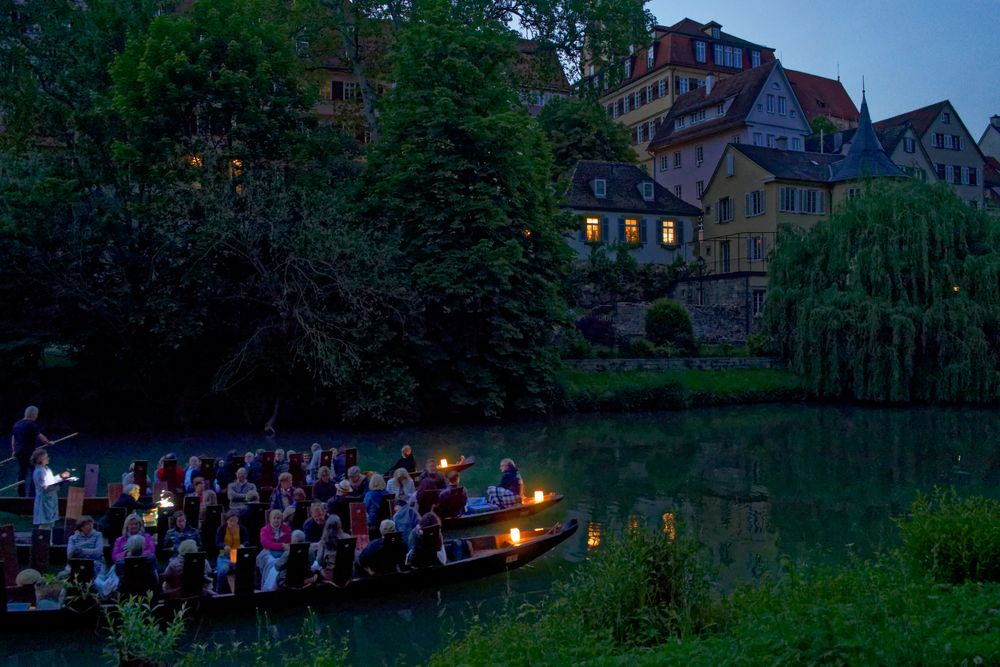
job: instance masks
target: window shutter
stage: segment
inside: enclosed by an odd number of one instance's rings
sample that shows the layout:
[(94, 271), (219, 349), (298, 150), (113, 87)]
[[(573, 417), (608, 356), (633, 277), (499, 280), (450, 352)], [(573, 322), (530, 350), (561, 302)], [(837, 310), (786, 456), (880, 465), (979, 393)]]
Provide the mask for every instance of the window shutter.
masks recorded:
[(607, 216), (602, 216), (601, 221), (601, 241), (607, 243), (609, 240), (609, 222)]
[(664, 223), (663, 219), (658, 219), (656, 222), (656, 244), (663, 244), (663, 235)]
[(675, 221), (675, 245), (682, 248), (685, 242), (684, 231), (684, 222), (679, 219)]
[(817, 213), (822, 214), (825, 212), (825, 205), (826, 193), (822, 191), (817, 191)]
[(721, 199), (717, 200), (715, 208), (715, 219), (717, 223), (721, 223), (721, 217), (720, 213), (721, 209)]
[(745, 215), (748, 217), (752, 215), (751, 202), (751, 194), (746, 192), (745, 197)]
[(625, 218), (618, 218), (618, 242), (625, 242), (626, 238), (625, 229)]
[(638, 222), (639, 222), (640, 239), (640, 243), (644, 245), (647, 243), (647, 228), (648, 220), (644, 218), (640, 218)]
[(766, 212), (766, 191), (762, 189), (758, 192), (760, 192), (760, 213), (763, 214)]

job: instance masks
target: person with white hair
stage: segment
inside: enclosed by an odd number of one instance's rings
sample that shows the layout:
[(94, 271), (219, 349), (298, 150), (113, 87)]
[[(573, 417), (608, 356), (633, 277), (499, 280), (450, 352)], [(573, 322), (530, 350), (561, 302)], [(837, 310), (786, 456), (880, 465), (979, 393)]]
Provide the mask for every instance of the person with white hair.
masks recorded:
[[(198, 546), (195, 540), (182, 540), (177, 547), (177, 554), (170, 559), (162, 575), (163, 591), (167, 597), (181, 597), (185, 554), (198, 552)], [(213, 580), (213, 571), (206, 558), (204, 565), (204, 573), (202, 595), (213, 596), (212, 588)]]
[(18, 464), (18, 480), (24, 482), (17, 489), (18, 497), (34, 497), (33, 485), (31, 473), (31, 456), (37, 448), (50, 445), (51, 441), (41, 432), (37, 420), (40, 410), (35, 406), (29, 406), (24, 410), (24, 418), (15, 423), (12, 430), (11, 445), (11, 452)]

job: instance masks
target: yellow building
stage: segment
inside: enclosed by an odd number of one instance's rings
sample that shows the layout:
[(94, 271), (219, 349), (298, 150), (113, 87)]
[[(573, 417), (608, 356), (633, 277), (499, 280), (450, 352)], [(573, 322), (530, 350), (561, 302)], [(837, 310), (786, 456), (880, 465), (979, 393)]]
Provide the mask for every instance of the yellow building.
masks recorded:
[(774, 61), (774, 49), (749, 42), (722, 31), (722, 26), (714, 21), (705, 24), (686, 18), (671, 26), (655, 26), (651, 33), (651, 45), (634, 49), (632, 54), (623, 60), (610, 64), (585, 63), (585, 76), (589, 84), (602, 90), (600, 100), (610, 116), (630, 128), (637, 158), (646, 165), (649, 174), (652, 160), (646, 149), (658, 126), (677, 97), (704, 85), (707, 75), (723, 78)]
[(697, 243), (702, 275), (688, 280), (679, 287), (679, 299), (693, 305), (727, 308), (732, 318), (726, 342), (741, 340), (755, 331), (757, 320), (762, 313), (767, 291), (767, 261), (780, 229), (788, 225), (808, 228), (825, 218), (846, 199), (858, 196), (865, 179), (884, 177), (904, 178), (907, 174), (893, 163), (882, 147), (872, 127), (867, 105), (863, 98), (860, 124), (846, 155), (797, 151), (742, 144), (728, 145), (705, 190), (703, 227)]

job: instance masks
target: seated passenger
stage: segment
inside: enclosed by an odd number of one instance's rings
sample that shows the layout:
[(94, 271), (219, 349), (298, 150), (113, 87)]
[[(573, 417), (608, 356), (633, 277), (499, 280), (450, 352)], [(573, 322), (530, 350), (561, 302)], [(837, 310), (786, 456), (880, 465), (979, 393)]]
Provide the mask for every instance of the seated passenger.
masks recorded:
[(411, 534), (420, 522), (420, 516), (414, 508), (405, 500), (397, 500), (395, 505), (396, 510), (392, 518), (397, 531), (402, 534), (404, 543), (409, 545)]
[(115, 563), (115, 572), (119, 581), (117, 590), (119, 597), (126, 596), (144, 596), (148, 593), (159, 590), (159, 578), (157, 573), (155, 561), (151, 558), (142, 558), (143, 567), (140, 577), (131, 580), (125, 576), (125, 557), (140, 557), (146, 555), (147, 542), (142, 536), (134, 534), (127, 538), (122, 559)]
[(442, 473), (438, 471), (436, 461), (432, 459), (428, 459), (425, 463), (425, 466), (418, 479), (418, 483), (425, 480), (431, 480), (438, 489), (443, 489), (446, 485), (446, 481)]
[(113, 563), (118, 563), (124, 560), (126, 556), (126, 549), (129, 540), (134, 537), (138, 537), (143, 540), (145, 546), (141, 555), (148, 557), (155, 565), (155, 545), (152, 536), (145, 532), (145, 527), (142, 519), (137, 514), (132, 514), (125, 518), (122, 535), (117, 538), (113, 546), (111, 558)]
[(173, 492), (177, 492), (184, 489), (184, 480), (185, 472), (183, 468), (175, 466), (172, 479), (168, 479), (164, 461), (177, 461), (177, 456), (173, 453), (167, 453), (159, 460), (155, 475), (156, 481), (167, 483), (169, 489)]
[(385, 520), (380, 523), (379, 530), (381, 537), (371, 541), (367, 547), (360, 553), (357, 559), (358, 569), (367, 575), (376, 575), (397, 572), (404, 562), (407, 554), (407, 549), (402, 541), (387, 544), (384, 538), (388, 534), (396, 532), (395, 525), (392, 520)]
[(184, 492), (188, 494), (194, 493), (194, 488), (193, 483), (194, 479), (200, 476), (201, 466), (200, 458), (196, 456), (191, 456), (189, 459), (188, 466), (184, 470), (184, 479), (183, 484)]
[(77, 529), (69, 538), (67, 542), (67, 557), (93, 560), (95, 576), (101, 574), (104, 568), (104, 539), (102, 533), (94, 529), (94, 520), (89, 516), (83, 515), (77, 521)]
[(319, 544), (316, 558), (313, 564), (313, 570), (318, 573), (321, 579), (328, 582), (333, 582), (336, 560), (336, 548), (338, 540), (349, 538), (348, 534), (343, 531), (341, 522), (338, 516), (332, 514), (327, 519), (322, 538)]
[(384, 478), (378, 474), (373, 474), (368, 485), (368, 489), (364, 495), (363, 501), (366, 507), (367, 523), (369, 527), (373, 528), (378, 522), (383, 500), (386, 494), (385, 488), (386, 486)]
[(303, 457), (303, 462), (306, 468), (306, 482), (313, 485), (318, 479), (319, 468), (321, 467), (320, 463), (322, 454), (322, 446), (318, 443), (313, 443), (310, 448), (310, 454)]
[(416, 466), (415, 457), (413, 456), (412, 449), (409, 445), (404, 445), (401, 449), (401, 456), (390, 468), (384, 475), (386, 477), (390, 477), (394, 471), (400, 468), (405, 469), (408, 473), (412, 473), (416, 472)]
[(422, 516), (427, 513), (433, 511), (438, 501), (441, 490), (438, 486), (435, 478), (422, 476), (417, 485), (416, 496), (417, 510)]
[(337, 483), (332, 478), (332, 474), (329, 467), (325, 466), (321, 466), (318, 470), (317, 475), (317, 479), (313, 486), (313, 500), (325, 503), (335, 496)]
[(292, 475), (287, 472), (282, 472), (278, 477), (278, 486), (275, 487), (270, 498), (270, 508), (273, 510), (279, 510), (282, 514), (283, 520), (294, 512), (294, 492), (292, 486)]
[(349, 507), (351, 502), (356, 502), (352, 495), (353, 489), (349, 480), (345, 479), (337, 483), (337, 493), (327, 504), (328, 514), (338, 516), (343, 524), (350, 520), (350, 512)]
[(203, 524), (205, 520), (207, 512), (207, 508), (210, 506), (219, 504), (217, 494), (212, 489), (208, 489), (203, 492), (199, 508), (199, 525)]
[[(261, 590), (268, 591), (275, 590), (280, 587), (283, 587), (287, 569), (287, 563), (289, 558), (290, 550), (286, 550), (282, 555), (268, 565), (265, 571), (261, 572)], [(299, 529), (291, 532), (291, 544), (300, 544), (305, 543), (306, 539), (305, 533)]]
[(486, 501), (495, 505), (501, 509), (515, 506), (522, 503), (522, 497), (523, 481), (513, 461), (506, 457), (500, 464), (502, 475), (500, 482), (497, 486), (488, 487), (486, 493)]
[(415, 485), (409, 473), (403, 468), (398, 468), (391, 479), (387, 482), (386, 490), (389, 495), (398, 499), (409, 501), (415, 497), (416, 491)]
[[(181, 596), (184, 564), (184, 555), (188, 553), (194, 553), (198, 551), (198, 545), (192, 540), (184, 540), (178, 545), (176, 555), (170, 559), (162, 575), (162, 585), (164, 594), (168, 597), (176, 598)], [(202, 591), (202, 595), (212, 595), (212, 584), (213, 580), (212, 569), (206, 559), (204, 566), (204, 579)]]
[(406, 564), (415, 568), (431, 567), (445, 564), (447, 560), (443, 538), (439, 530), (432, 534), (427, 528), (441, 525), (440, 518), (432, 512), (428, 512), (420, 520), (420, 524), (413, 531), (410, 538), (410, 548), (406, 558)]
[(321, 502), (313, 502), (310, 506), (310, 516), (305, 522), (302, 529), (306, 537), (306, 541), (312, 544), (320, 542), (327, 519), (327, 513), (325, 505)]
[(461, 516), (465, 512), (468, 501), (468, 495), (466, 491), (460, 484), (460, 479), (457, 471), (452, 471), (448, 473), (449, 486), (441, 492), (438, 498), (436, 512), (442, 519)]
[(225, 522), (218, 530), (216, 534), (216, 548), (220, 550), (216, 566), (216, 588), (220, 593), (224, 591), (222, 584), (228, 581), (230, 590), (234, 589), (234, 575), (237, 549), (250, 546), (248, 531), (241, 525), (239, 512), (231, 510), (227, 513)]
[(368, 477), (362, 474), (359, 466), (352, 466), (347, 473), (347, 480), (351, 483), (352, 489), (351, 496), (358, 502), (363, 501), (364, 496), (369, 487), (369, 481)]
[(248, 501), (247, 496), (251, 491), (256, 493), (256, 486), (248, 481), (248, 472), (246, 467), (240, 467), (236, 472), (236, 479), (227, 486), (227, 494), (229, 502), (229, 509), (234, 510), (241, 511), (245, 508)]
[(174, 523), (174, 527), (168, 530), (164, 539), (164, 544), (160, 546), (164, 551), (168, 551), (173, 555), (177, 555), (180, 543), (187, 540), (191, 540), (200, 548), (200, 532), (187, 524), (187, 517), (183, 511), (178, 510), (174, 512), (172, 516)]
[(110, 507), (124, 507), (128, 512), (147, 511), (153, 507), (153, 503), (147, 503), (139, 501), (140, 495), (140, 487), (136, 484), (132, 483), (125, 486), (122, 493), (116, 501)]

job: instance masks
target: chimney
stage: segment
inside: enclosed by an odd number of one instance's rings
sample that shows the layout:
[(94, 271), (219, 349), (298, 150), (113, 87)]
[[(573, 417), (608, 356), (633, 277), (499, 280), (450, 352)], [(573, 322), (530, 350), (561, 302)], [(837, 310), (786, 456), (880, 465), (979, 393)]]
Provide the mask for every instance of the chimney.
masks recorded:
[(776, 138), (776, 147), (781, 150), (788, 150), (788, 137), (784, 136)]
[(995, 115), (991, 117), (991, 125), (996, 128), (1000, 129), (1000, 115)]
[[(713, 89), (715, 85), (716, 81), (715, 75), (710, 73), (707, 76), (705, 80), (705, 94), (706, 98), (711, 95)], [(998, 119), (994, 116), (994, 120)]]

